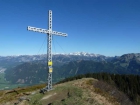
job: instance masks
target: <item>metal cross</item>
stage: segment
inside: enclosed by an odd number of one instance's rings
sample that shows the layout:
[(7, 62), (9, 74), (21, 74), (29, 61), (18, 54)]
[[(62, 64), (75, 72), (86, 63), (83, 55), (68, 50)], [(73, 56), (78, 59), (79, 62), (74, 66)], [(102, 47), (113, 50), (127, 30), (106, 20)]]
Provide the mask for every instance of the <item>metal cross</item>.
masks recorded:
[(54, 31), (52, 31), (52, 12), (53, 11), (49, 10), (48, 25), (48, 30), (46, 29), (38, 28), (29, 26), (28, 25), (27, 30), (37, 32), (43, 33), (47, 34), (48, 38), (47, 45), (47, 61), (48, 65), (47, 63), (48, 67), (47, 69), (48, 71), (48, 75), (47, 84), (46, 88), (42, 89), (43, 93), (45, 92), (43, 91), (48, 91), (52, 90), (52, 75), (53, 69), (52, 64), (53, 66), (52, 57), (52, 35), (64, 36), (65, 37), (68, 35), (65, 33)]

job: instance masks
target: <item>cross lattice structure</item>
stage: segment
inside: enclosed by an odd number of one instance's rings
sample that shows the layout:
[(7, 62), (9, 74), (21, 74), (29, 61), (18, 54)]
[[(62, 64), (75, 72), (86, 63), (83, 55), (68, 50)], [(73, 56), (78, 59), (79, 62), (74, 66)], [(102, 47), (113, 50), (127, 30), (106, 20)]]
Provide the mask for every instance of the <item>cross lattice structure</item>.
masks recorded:
[(52, 90), (52, 75), (53, 69), (52, 64), (53, 66), (52, 57), (52, 35), (64, 36), (65, 37), (68, 35), (65, 33), (54, 31), (52, 29), (52, 12), (53, 11), (49, 10), (48, 23), (48, 29), (46, 29), (38, 28), (29, 26), (28, 25), (27, 30), (36, 32), (43, 33), (47, 34), (48, 38), (47, 43), (47, 64), (48, 62), (47, 66), (48, 65), (47, 69), (48, 73), (47, 85), (44, 89), (40, 90), (44, 93), (44, 91), (48, 91)]

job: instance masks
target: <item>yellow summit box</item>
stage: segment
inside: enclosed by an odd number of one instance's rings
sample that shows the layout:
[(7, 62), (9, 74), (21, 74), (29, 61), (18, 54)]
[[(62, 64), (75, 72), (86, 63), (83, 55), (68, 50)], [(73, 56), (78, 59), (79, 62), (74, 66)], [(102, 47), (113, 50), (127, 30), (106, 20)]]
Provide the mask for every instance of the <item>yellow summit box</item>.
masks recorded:
[(48, 62), (48, 66), (52, 66), (52, 62)]
[(53, 70), (52, 68), (49, 68), (49, 69), (50, 74)]

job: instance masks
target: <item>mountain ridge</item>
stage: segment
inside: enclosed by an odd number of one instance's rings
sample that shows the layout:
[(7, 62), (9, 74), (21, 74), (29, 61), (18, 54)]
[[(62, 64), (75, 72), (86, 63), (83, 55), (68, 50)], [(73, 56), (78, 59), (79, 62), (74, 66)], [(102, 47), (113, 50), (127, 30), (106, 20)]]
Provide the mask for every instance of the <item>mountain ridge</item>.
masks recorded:
[[(60, 61), (54, 62), (53, 70), (54, 68), (53, 75), (53, 82), (57, 82), (62, 79), (68, 77), (77, 75), (82, 74), (90, 73), (103, 72), (118, 74), (131, 74), (140, 75), (140, 65), (139, 56), (135, 57), (131, 57), (131, 59), (129, 59), (129, 61), (125, 58), (130, 58), (129, 55), (130, 57), (129, 53), (128, 55), (123, 55), (120, 57), (115, 58), (109, 61), (104, 61), (90, 60), (92, 59), (86, 60), (80, 59), (75, 61), (71, 61), (71, 60), (63, 58), (62, 60), (60, 57)], [(35, 83), (39, 83), (45, 81), (46, 81), (47, 75), (47, 61), (36, 61), (32, 62), (27, 62), (12, 68), (5, 71), (5, 77), (7, 81), (11, 81), (13, 83), (26, 83), (30, 84)], [(135, 56), (135, 54), (130, 54), (133, 56)], [(139, 53), (138, 55), (140, 55)], [(137, 59), (138, 57), (138, 61)], [(136, 59), (133, 59), (134, 58)]]

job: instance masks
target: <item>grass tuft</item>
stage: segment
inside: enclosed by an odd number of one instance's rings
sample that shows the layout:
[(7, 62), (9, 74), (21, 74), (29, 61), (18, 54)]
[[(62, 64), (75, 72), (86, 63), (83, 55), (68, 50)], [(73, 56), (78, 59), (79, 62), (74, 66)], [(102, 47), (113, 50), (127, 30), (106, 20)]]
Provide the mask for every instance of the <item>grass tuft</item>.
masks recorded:
[(37, 93), (39, 94), (34, 94), (36, 95), (32, 96), (29, 102), (29, 105), (42, 105), (41, 101), (40, 100), (43, 96), (43, 94)]
[(0, 104), (3, 103), (15, 100), (17, 100), (18, 97), (28, 95), (26, 94), (30, 94), (30, 92), (38, 90), (46, 86), (44, 85), (46, 84), (42, 84), (40, 85), (30, 86), (26, 88), (17, 88), (13, 90), (6, 90), (0, 91), (0, 96), (2, 96), (0, 99)]

